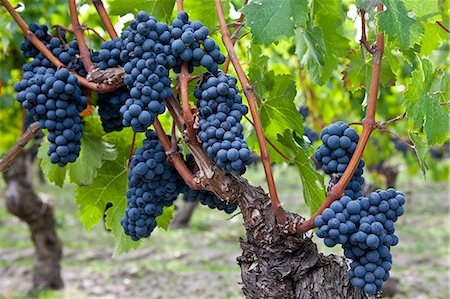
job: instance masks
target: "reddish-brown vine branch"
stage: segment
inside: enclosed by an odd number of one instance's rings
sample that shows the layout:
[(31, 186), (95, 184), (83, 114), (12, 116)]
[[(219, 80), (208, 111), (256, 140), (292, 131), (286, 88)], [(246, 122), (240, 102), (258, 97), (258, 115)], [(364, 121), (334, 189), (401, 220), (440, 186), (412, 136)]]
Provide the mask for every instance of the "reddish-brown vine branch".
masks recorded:
[[(368, 96), (368, 103), (365, 117), (362, 122), (363, 129), (361, 136), (354, 153), (342, 177), (336, 185), (332, 186), (325, 200), (321, 206), (310, 219), (298, 225), (296, 229), (296, 233), (304, 233), (313, 228), (314, 228), (314, 218), (322, 213), (324, 209), (330, 206), (333, 201), (340, 198), (354, 173), (361, 159), (371, 133), (376, 129), (375, 117), (378, 92), (380, 82), (381, 66), (384, 49), (384, 33), (378, 33), (376, 39), (376, 44), (373, 53), (373, 62), (371, 78), (371, 83)], [(378, 12), (383, 10), (383, 5), (378, 3), (377, 8)]]
[(440, 21), (436, 21), (436, 25), (437, 24), (445, 31), (450, 34), (450, 30), (443, 25)]
[(360, 42), (366, 49), (369, 53), (374, 54), (375, 50), (374, 47), (373, 47), (368, 43), (366, 34), (365, 15), (365, 10), (363, 9), (360, 10), (361, 16), (361, 28), (362, 30)]
[[(191, 79), (188, 69), (188, 63), (184, 62), (181, 66), (181, 70), (178, 76), (178, 81), (179, 91), (181, 99), (182, 104), (183, 118), (186, 126), (184, 129), (187, 133), (190, 139), (195, 138), (196, 134), (194, 128), (194, 122), (195, 120), (192, 111), (192, 109), (189, 103), (189, 97), (188, 84)], [(183, 0), (176, 0), (178, 12), (183, 11)]]
[(93, 0), (93, 3), (110, 37), (113, 39), (117, 38), (118, 36), (110, 19), (101, 0)]
[[(5, 7), (8, 12), (24, 33), (25, 37), (57, 68), (65, 67), (65, 65), (56, 57), (53, 54), (37, 37), (34, 33), (29, 30), (28, 26), (21, 17), (15, 10), (11, 5), (8, 0), (0, 0), (0, 1)], [(113, 91), (119, 88), (115, 85), (110, 85), (102, 83), (97, 84), (89, 81), (85, 78), (79, 75), (74, 72), (82, 86), (91, 90), (96, 91), (100, 93), (105, 93)]]
[(17, 142), (5, 156), (5, 157), (0, 160), (0, 171), (2, 171), (9, 167), (17, 156), (23, 149), (29, 141), (35, 137), (40, 130), (39, 123), (37, 122), (33, 122), (22, 135)]
[[(237, 39), (238, 41), (239, 31), (244, 27), (244, 23), (243, 21), (245, 17), (245, 16), (241, 11), (241, 14), (237, 22), (236, 23), (238, 24), (233, 33), (231, 37), (233, 48), (236, 43)], [(226, 58), (223, 69), (224, 72), (227, 73), (229, 68), (230, 61), (230, 57), (229, 54)], [(248, 2), (248, 0), (244, 0), (244, 1), (243, 5), (245, 6)]]
[(83, 63), (85, 69), (88, 73), (92, 71), (94, 67), (90, 57), (90, 53), (84, 38), (83, 28), (80, 23), (78, 18), (78, 14), (75, 0), (69, 0), (68, 3), (72, 26), (72, 30), (77, 40), (78, 47), (80, 52), (81, 59)]
[(256, 98), (253, 87), (251, 85), (248, 80), (236, 54), (230, 35), (224, 15), (223, 7), (220, 0), (215, 0), (216, 9), (218, 16), (223, 42), (226, 48), (231, 61), (237, 74), (245, 95), (248, 101), (253, 120), (255, 124), (255, 129), (258, 141), (260, 146), (261, 156), (266, 176), (270, 196), (273, 208), (281, 210), (281, 205), (277, 193), (270, 162), (270, 158), (265, 139), (265, 137), (256, 104)]
[[(202, 186), (194, 179), (195, 177), (190, 171), (187, 167), (180, 155), (176, 149), (176, 142), (175, 145), (175, 150), (173, 149), (172, 144), (161, 125), (158, 119), (156, 119), (153, 124), (156, 133), (167, 155), (167, 159), (173, 166), (178, 172), (188, 186), (192, 189), (197, 190), (201, 190)], [(174, 138), (173, 134), (171, 138)]]

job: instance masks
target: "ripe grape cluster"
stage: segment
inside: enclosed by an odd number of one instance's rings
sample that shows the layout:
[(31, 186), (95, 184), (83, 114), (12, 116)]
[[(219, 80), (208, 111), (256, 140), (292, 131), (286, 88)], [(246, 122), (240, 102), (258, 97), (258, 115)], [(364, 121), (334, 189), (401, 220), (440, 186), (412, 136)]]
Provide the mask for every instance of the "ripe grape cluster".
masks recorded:
[[(69, 43), (66, 38), (66, 33), (63, 29), (58, 29), (58, 37), (50, 35), (47, 25), (40, 25), (36, 23), (31, 23), (29, 28), (54, 55), (64, 64), (70, 69), (85, 77), (87, 73), (79, 56), (79, 49), (75, 38)], [(28, 63), (23, 66), (24, 70), (30, 70), (35, 67), (39, 66), (43, 66), (47, 68), (55, 68), (53, 64), (29, 42), (27, 38), (24, 39), (20, 46), (22, 53), (25, 58), (35, 58), (32, 62)]]
[(122, 48), (119, 58), (125, 62), (124, 69), (126, 73), (125, 80), (125, 84), (130, 93), (130, 97), (121, 108), (120, 112), (123, 116), (123, 125), (132, 127), (135, 132), (143, 132), (153, 123), (157, 116), (165, 111), (165, 107), (163, 101), (172, 94), (170, 86), (169, 69), (175, 66), (175, 59), (172, 54), (171, 42), (172, 38), (168, 25), (162, 22), (158, 22), (155, 18), (142, 11), (136, 15), (136, 19), (131, 21), (129, 25), (122, 35)]
[[(129, 91), (125, 86), (109, 93), (99, 94), (97, 103), (99, 115), (105, 132), (119, 131), (123, 129), (123, 117), (120, 111), (121, 108), (130, 97)], [(123, 66), (124, 62), (120, 57), (122, 49), (122, 40), (120, 37), (109, 41), (102, 42), (100, 51), (92, 53), (92, 60), (98, 68), (105, 69), (114, 67)]]
[(344, 250), (344, 254), (347, 258), (352, 259), (348, 273), (352, 284), (370, 294), (374, 294), (382, 288), (383, 282), (389, 278), (389, 271), (392, 266), (392, 257), (389, 249), (398, 243), (398, 238), (395, 234), (394, 222), (405, 212), (403, 206), (406, 200), (404, 194), (393, 189), (384, 190), (379, 190), (371, 193), (368, 198), (364, 196), (354, 200), (347, 196), (343, 196), (339, 201), (335, 201), (318, 216), (313, 220), (318, 229), (316, 233), (318, 237), (323, 238), (326, 246), (332, 247), (340, 243)]
[[(337, 122), (323, 129), (320, 137), (321, 137), (322, 144), (317, 149), (314, 154), (314, 157), (317, 163), (325, 173), (331, 175), (331, 179), (330, 183), (336, 184), (346, 169), (355, 150), (360, 137), (355, 130), (342, 122)], [(363, 174), (364, 160), (361, 160), (352, 178), (345, 191), (345, 195), (346, 195), (353, 199), (357, 199), (358, 197), (362, 196), (361, 187), (364, 182)]]
[(176, 64), (174, 67), (174, 71), (178, 73), (181, 69), (181, 65), (185, 62), (187, 62), (189, 72), (193, 72), (194, 67), (202, 65), (204, 67), (210, 72), (214, 74), (218, 73), (218, 64), (223, 64), (225, 61), (225, 56), (220, 53), (220, 48), (213, 39), (209, 37), (209, 32), (207, 27), (203, 26), (200, 21), (190, 21), (187, 13), (181, 10), (173, 22), (170, 31), (171, 35), (174, 39), (171, 44), (172, 48), (172, 53), (176, 59)]
[(49, 133), (47, 137), (50, 143), (48, 153), (51, 162), (60, 166), (64, 166), (69, 162), (74, 162), (78, 156), (80, 151), (80, 141), (82, 134), (82, 125), (79, 113), (86, 108), (87, 102), (86, 98), (82, 93), (77, 78), (66, 69), (56, 70), (40, 66), (33, 68), (32, 71), (24, 71), (22, 81), (15, 83), (14, 88), (18, 93), (16, 98), (28, 112), (29, 115), (39, 122), (40, 127), (48, 130)]
[(155, 132), (148, 130), (146, 133), (146, 138), (143, 142), (143, 146), (137, 149), (131, 160), (128, 176), (128, 189), (126, 193), (128, 200), (128, 207), (125, 212), (124, 218), (121, 220), (121, 224), (126, 234), (130, 236), (132, 240), (136, 241), (142, 238), (148, 237), (157, 225), (156, 218), (162, 214), (164, 206), (171, 206), (178, 195), (182, 190), (183, 182), (178, 174), (166, 160), (166, 155), (162, 146)]
[[(188, 202), (193, 202), (198, 200), (202, 204), (207, 206), (212, 209), (216, 209), (225, 211), (226, 213), (230, 214), (236, 210), (237, 206), (236, 204), (232, 204), (221, 200), (213, 193), (209, 191), (205, 190), (195, 190), (191, 189), (186, 185), (183, 191), (183, 199)], [(195, 160), (191, 154), (187, 154), (185, 162), (189, 170), (194, 171), (195, 167)]]
[(247, 106), (242, 103), (242, 98), (238, 93), (239, 89), (236, 85), (237, 81), (234, 77), (219, 72), (217, 76), (212, 75), (204, 79), (194, 91), (194, 95), (198, 100), (197, 105), (200, 119), (198, 123), (199, 129), (198, 136), (202, 142), (203, 148), (219, 167), (227, 171), (232, 171), (241, 174), (245, 173), (246, 165), (252, 164), (252, 158), (247, 145), (243, 138), (243, 127), (240, 123), (242, 116), (248, 112)]
[(102, 123), (102, 126), (105, 132), (119, 131), (123, 129), (123, 118), (120, 110), (124, 103), (129, 97), (129, 93), (127, 88), (121, 88), (109, 93), (99, 94), (97, 103), (99, 115)]

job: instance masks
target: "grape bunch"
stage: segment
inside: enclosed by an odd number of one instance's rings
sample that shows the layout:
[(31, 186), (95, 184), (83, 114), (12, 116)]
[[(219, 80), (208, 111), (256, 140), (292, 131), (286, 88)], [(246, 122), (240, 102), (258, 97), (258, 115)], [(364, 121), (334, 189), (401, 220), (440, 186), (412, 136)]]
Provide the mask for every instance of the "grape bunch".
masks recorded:
[[(97, 103), (99, 115), (105, 132), (119, 131), (123, 129), (123, 117), (120, 111), (121, 108), (130, 97), (129, 90), (125, 87), (123, 87), (109, 93), (98, 94), (98, 99)], [(112, 40), (103, 42), (101, 45), (100, 50), (92, 54), (92, 60), (98, 68), (105, 69), (114, 67), (123, 66), (124, 62), (120, 57), (122, 50), (122, 39), (119, 37)]]
[(121, 224), (126, 234), (130, 236), (132, 240), (136, 241), (142, 238), (148, 237), (157, 225), (156, 218), (162, 214), (164, 206), (171, 206), (178, 195), (182, 190), (183, 182), (178, 174), (166, 160), (166, 155), (162, 146), (155, 132), (148, 130), (142, 147), (138, 148), (131, 160), (128, 176), (128, 190), (125, 192), (128, 199), (128, 206)]
[(49, 131), (47, 138), (50, 143), (48, 153), (51, 162), (60, 166), (64, 166), (69, 162), (74, 162), (78, 156), (80, 151), (82, 132), (83, 127), (79, 113), (85, 109), (87, 105), (87, 98), (82, 94), (78, 80), (75, 75), (71, 74), (67, 69), (61, 69), (57, 71), (53, 69), (44, 67), (36, 67), (31, 71), (25, 71), (23, 74), (23, 80), (14, 84), (14, 89), (18, 93), (16, 98), (27, 111), (29, 115), (39, 122), (40, 127)]
[(318, 216), (314, 219), (314, 223), (318, 228), (315, 235), (323, 239), (326, 246), (333, 247), (337, 244), (341, 244), (344, 250), (344, 255), (352, 260), (348, 274), (353, 285), (370, 294), (374, 294), (382, 288), (383, 282), (389, 278), (389, 271), (392, 266), (392, 257), (389, 249), (398, 243), (398, 238), (395, 234), (394, 222), (404, 213), (404, 206), (406, 200), (404, 194), (393, 189), (379, 190), (370, 194), (368, 198), (364, 197), (354, 200), (347, 196), (343, 196), (339, 201), (335, 201)]
[[(44, 24), (45, 25), (41, 25), (37, 23), (33, 22), (29, 24), (29, 27), (30, 31), (34, 33), (38, 39), (44, 42), (48, 42), (50, 38), (50, 36), (48, 32), (48, 26)], [(22, 52), (22, 53), (25, 58), (30, 58), (35, 57), (40, 53), (38, 49), (34, 47), (34, 45), (25, 37), (24, 36), (24, 41), (21, 43), (19, 47)]]
[[(193, 202), (198, 200), (202, 204), (207, 206), (212, 209), (218, 208), (218, 210), (222, 210), (229, 214), (233, 213), (237, 209), (237, 205), (235, 204), (228, 203), (219, 199), (215, 194), (209, 191), (205, 190), (194, 190), (189, 188), (186, 184), (183, 193), (183, 199), (188, 202)], [(195, 169), (195, 161), (192, 155), (188, 154), (185, 162), (189, 170), (193, 172)]]
[[(66, 38), (66, 33), (63, 29), (58, 29), (59, 36), (52, 36), (48, 31), (48, 25), (40, 25), (34, 22), (30, 24), (29, 28), (52, 53), (54, 55), (68, 68), (76, 72), (86, 78), (87, 73), (79, 56), (80, 52), (75, 38), (69, 43)], [(24, 65), (24, 71), (28, 70), (29, 71), (38, 66), (43, 66), (49, 68), (55, 68), (53, 64), (29, 42), (26, 36), (20, 46), (24, 58), (34, 58), (33, 61)]]
[(126, 61), (128, 61), (128, 57), (123, 57), (123, 55), (121, 59), (121, 54), (123, 46), (122, 38), (118, 37), (117, 38), (103, 42), (100, 47), (100, 51), (92, 53), (92, 60), (98, 68), (103, 69), (111, 68), (121, 66), (123, 66)]
[(236, 85), (237, 81), (234, 77), (219, 72), (217, 76), (212, 75), (204, 80), (199, 85), (194, 91), (194, 95), (198, 100), (197, 104), (199, 116), (198, 128), (199, 126), (198, 136), (202, 142), (202, 147), (215, 162), (219, 167), (227, 171), (232, 171), (242, 175), (245, 172), (246, 166), (252, 164), (252, 158), (247, 145), (243, 138), (243, 127), (240, 123), (242, 116), (248, 112), (247, 106), (242, 103), (242, 97), (238, 94), (239, 90)]
[(172, 94), (170, 86), (169, 70), (174, 66), (176, 61), (172, 54), (171, 42), (172, 38), (168, 25), (159, 21), (142, 11), (136, 15), (136, 19), (131, 21), (129, 25), (122, 35), (122, 49), (119, 58), (125, 62), (124, 69), (126, 73), (125, 80), (125, 84), (130, 93), (130, 97), (121, 108), (120, 112), (123, 116), (123, 125), (132, 127), (135, 132), (144, 132), (153, 123), (157, 116), (165, 111), (165, 107), (163, 101)]
[(176, 18), (173, 22), (170, 31), (173, 40), (171, 43), (172, 53), (176, 59), (176, 64), (174, 67), (174, 71), (179, 73), (181, 69), (181, 65), (186, 62), (188, 63), (188, 69), (190, 73), (193, 71), (194, 67), (201, 66), (205, 67), (210, 73), (217, 74), (218, 70), (218, 64), (223, 64), (225, 61), (225, 56), (220, 53), (220, 48), (213, 39), (209, 37), (209, 32), (207, 27), (203, 26), (200, 21), (190, 21), (187, 13), (182, 11), (177, 14)]
[[(359, 136), (355, 130), (342, 122), (337, 122), (323, 129), (321, 135), (322, 144), (317, 149), (314, 154), (314, 157), (317, 163), (325, 173), (331, 175), (330, 183), (336, 184), (343, 174), (349, 163), (359, 140)], [(363, 174), (364, 160), (361, 160), (344, 193), (354, 199), (362, 196), (361, 187), (364, 182)]]
[(99, 115), (102, 123), (102, 126), (105, 132), (119, 131), (123, 129), (123, 118), (120, 112), (121, 108), (129, 97), (128, 89), (124, 88), (120, 88), (115, 91), (108, 93), (98, 95), (98, 100), (97, 102)]

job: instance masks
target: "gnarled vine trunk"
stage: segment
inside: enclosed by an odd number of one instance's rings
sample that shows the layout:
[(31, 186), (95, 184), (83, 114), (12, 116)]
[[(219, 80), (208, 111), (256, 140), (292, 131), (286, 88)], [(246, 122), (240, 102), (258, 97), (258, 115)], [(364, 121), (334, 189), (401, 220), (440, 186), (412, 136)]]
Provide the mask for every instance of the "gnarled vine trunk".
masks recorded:
[(54, 217), (53, 207), (48, 203), (42, 201), (35, 191), (32, 182), (33, 173), (32, 172), (31, 153), (28, 151), (22, 151), (13, 162), (11, 166), (3, 174), (5, 180), (7, 184), (6, 195), (6, 206), (9, 211), (20, 219), (28, 224), (31, 232), (31, 238), (35, 247), (36, 263), (33, 276), (33, 287), (38, 288), (45, 287), (43, 288), (59, 289), (64, 286), (61, 276), (61, 272), (60, 261), (62, 257), (62, 245), (56, 233), (56, 224)]
[[(241, 269), (241, 274), (244, 294), (248, 298), (302, 298), (306, 299), (315, 298), (321, 299), (330, 298), (375, 298), (350, 285), (350, 281), (346, 274), (347, 270), (347, 262), (344, 257), (332, 255), (326, 256), (318, 252), (316, 245), (304, 235), (300, 236), (288, 235), (277, 225), (274, 212), (270, 205), (270, 200), (261, 188), (256, 188), (241, 180), (239, 188), (242, 196), (238, 202), (243, 214), (246, 231), (246, 237), (241, 239), (242, 255), (237, 259)], [(299, 217), (293, 215), (289, 217)]]

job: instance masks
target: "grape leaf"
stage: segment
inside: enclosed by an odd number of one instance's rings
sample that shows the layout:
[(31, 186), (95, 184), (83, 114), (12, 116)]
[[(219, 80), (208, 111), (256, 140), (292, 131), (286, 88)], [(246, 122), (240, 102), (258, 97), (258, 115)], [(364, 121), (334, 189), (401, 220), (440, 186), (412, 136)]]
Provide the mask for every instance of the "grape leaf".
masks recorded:
[[(113, 132), (106, 135), (106, 140), (115, 146), (117, 153), (117, 159), (113, 161), (105, 161), (102, 166), (97, 172), (92, 184), (88, 186), (80, 186), (75, 190), (77, 204), (79, 209), (78, 216), (85, 227), (89, 229), (98, 223), (103, 218), (105, 205), (109, 202), (112, 203), (112, 207), (106, 211), (106, 226), (111, 229), (116, 242), (115, 251), (115, 256), (139, 246), (141, 242), (134, 242), (129, 237), (124, 234), (120, 221), (124, 217), (124, 212), (127, 206), (127, 200), (125, 194), (127, 187), (127, 161), (131, 145), (130, 142), (133, 137), (133, 133), (130, 128), (126, 128), (119, 132)], [(142, 134), (138, 134), (136, 140), (136, 146), (140, 146), (142, 142)]]
[(278, 41), (284, 37), (293, 37), (295, 28), (305, 26), (308, 16), (309, 8), (308, 1), (304, 0), (254, 0), (242, 8), (240, 11), (246, 15), (246, 24), (250, 29), (254, 37), (254, 42), (262, 44), (269, 44)]
[(37, 156), (41, 159), (40, 167), (45, 175), (49, 180), (51, 182), (55, 183), (56, 186), (62, 187), (64, 183), (66, 175), (67, 167), (60, 167), (57, 165), (50, 162), (50, 159), (47, 153), (50, 143), (46, 138), (41, 144), (39, 148)]
[(418, 68), (412, 72), (412, 77), (407, 89), (403, 95), (404, 105), (409, 119), (413, 121), (414, 125), (414, 129), (419, 131), (423, 129), (426, 134), (429, 145), (437, 144), (441, 145), (448, 139), (448, 130), (450, 123), (448, 112), (440, 102), (440, 98), (445, 99), (445, 92), (448, 86), (445, 86), (446, 80), (445, 73), (439, 70), (434, 70), (431, 62), (423, 58), (421, 65), (420, 63)]
[(83, 225), (88, 229), (90, 229), (102, 219), (105, 207), (108, 202), (110, 202), (114, 205), (121, 200), (126, 202), (125, 191), (126, 193), (127, 171), (124, 163), (120, 163), (119, 161), (125, 162), (122, 158), (117, 161), (111, 161), (105, 162), (103, 166), (98, 170), (98, 174), (90, 185), (86, 186), (80, 186), (75, 190), (77, 204), (79, 208), (78, 215)]
[(175, 208), (174, 205), (172, 205), (168, 207), (164, 206), (163, 211), (163, 213), (155, 219), (158, 227), (163, 229), (163, 230), (167, 231), (170, 223), (173, 217), (174, 209)]
[(132, 1), (126, 0), (108, 0), (109, 11), (110, 15), (118, 15), (122, 16), (128, 13), (132, 13), (134, 14), (142, 10), (147, 12), (150, 15), (155, 17), (159, 21), (170, 22), (173, 9), (174, 8), (175, 0), (136, 0)]
[[(370, 85), (371, 80), (372, 64), (372, 56), (367, 57), (363, 60), (360, 53), (352, 52), (348, 57), (350, 61), (343, 73), (344, 87), (348, 90), (353, 92), (363, 88), (367, 89)], [(390, 61), (388, 57), (383, 57), (380, 78), (380, 82), (383, 86), (388, 87), (395, 85), (395, 76), (392, 70), (390, 65)]]
[(420, 134), (416, 132), (410, 132), (409, 136), (414, 145), (414, 149), (418, 158), (420, 167), (424, 176), (426, 175), (426, 171), (428, 170), (428, 167), (425, 160), (425, 157), (428, 149), (426, 140), (425, 135), (426, 134)]
[(439, 19), (440, 15), (439, 6), (439, 0), (435, 1), (435, 0), (431, 1), (415, 0), (402, 0), (407, 10), (414, 12), (418, 20), (422, 22), (433, 22)]
[(102, 140), (103, 132), (100, 119), (98, 116), (87, 116), (83, 118), (84, 125), (83, 130), (83, 135), (81, 141), (81, 148), (80, 155), (75, 162), (69, 165), (69, 174), (71, 182), (75, 183), (78, 185), (88, 185), (92, 183), (98, 168), (100, 168), (105, 160), (115, 160), (117, 157), (117, 153), (113, 145)]
[(115, 239), (115, 248), (113, 258), (123, 253), (129, 252), (130, 250), (139, 248), (143, 240), (134, 241), (128, 236), (124, 232), (120, 220), (124, 217), (124, 213), (127, 207), (127, 202), (126, 198), (124, 194), (121, 194), (124, 196), (118, 200), (113, 206), (106, 211), (106, 227), (110, 229), (112, 234)]
[[(216, 27), (218, 23), (218, 19), (217, 15), (216, 8), (214, 1), (184, 1), (184, 10), (188, 12), (190, 20), (198, 20), (202, 22), (204, 26), (208, 27), (210, 30)], [(221, 0), (222, 6), (224, 9), (224, 15), (226, 19), (228, 17), (229, 7), (230, 5), (228, 0)]]
[(323, 34), (321, 29), (317, 27), (313, 27), (309, 24), (307, 28), (302, 28), (296, 31), (296, 54), (299, 58), (302, 67), (307, 69), (310, 80), (314, 83), (319, 84), (322, 80), (323, 71), (325, 63), (325, 58), (327, 55), (327, 51), (323, 37)]
[(344, 35), (343, 26), (345, 19), (345, 11), (340, 1), (336, 0), (315, 0), (313, 7), (312, 21), (307, 22), (305, 27), (296, 31), (296, 55), (299, 57), (302, 67), (307, 68), (311, 82), (315, 84), (322, 85), (329, 81), (332, 72), (336, 69), (340, 59), (349, 53), (349, 40)]
[(381, 31), (385, 32), (388, 40), (394, 45), (399, 46), (399, 50), (403, 50), (413, 46), (415, 43), (419, 43), (421, 38), (423, 35), (423, 28), (418, 22), (418, 21), (408, 16), (408, 11), (403, 1), (393, 0), (383, 0), (383, 3), (386, 5), (387, 9), (377, 14), (378, 26)]
[(313, 165), (307, 154), (309, 152), (302, 147), (303, 139), (298, 142), (293, 140), (299, 140), (295, 133), (291, 134), (286, 131), (284, 135), (278, 135), (278, 141), (288, 148), (289, 148), (296, 153), (294, 163), (298, 170), (302, 183), (303, 188), (302, 189), (305, 202), (310, 209), (311, 215), (321, 206), (326, 196), (324, 182), (324, 178), (320, 173), (315, 170)]
[(421, 55), (428, 55), (434, 50), (438, 49), (441, 44), (447, 40), (448, 33), (446, 32), (435, 23), (427, 23), (423, 25), (425, 38), (422, 39), (420, 51)]

